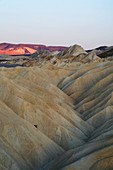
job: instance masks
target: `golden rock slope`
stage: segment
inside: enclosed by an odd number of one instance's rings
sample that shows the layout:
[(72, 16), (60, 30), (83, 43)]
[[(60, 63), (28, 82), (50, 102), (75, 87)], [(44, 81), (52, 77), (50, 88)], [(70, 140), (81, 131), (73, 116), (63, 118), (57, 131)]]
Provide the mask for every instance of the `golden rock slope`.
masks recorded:
[(113, 81), (113, 62), (96, 62), (88, 64), (84, 64), (72, 70), (69, 68), (45, 68), (31, 67), (27, 68), (23, 67), (11, 68), (0, 68), (0, 170), (61, 170), (59, 169), (68, 170), (88, 170), (113, 169), (113, 105), (112, 107), (113, 101), (112, 93), (113, 87), (112, 85)]

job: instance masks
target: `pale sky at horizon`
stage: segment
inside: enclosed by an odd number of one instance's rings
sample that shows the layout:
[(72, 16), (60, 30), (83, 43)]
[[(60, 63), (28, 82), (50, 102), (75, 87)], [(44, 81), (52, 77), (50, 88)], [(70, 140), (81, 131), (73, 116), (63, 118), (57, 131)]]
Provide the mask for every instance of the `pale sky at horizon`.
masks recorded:
[(62, 45), (69, 46), (75, 44), (80, 44), (83, 48), (88, 49), (103, 45), (113, 45), (113, 0), (0, 0), (0, 43), (4, 42), (17, 43), (34, 43), (48, 45)]

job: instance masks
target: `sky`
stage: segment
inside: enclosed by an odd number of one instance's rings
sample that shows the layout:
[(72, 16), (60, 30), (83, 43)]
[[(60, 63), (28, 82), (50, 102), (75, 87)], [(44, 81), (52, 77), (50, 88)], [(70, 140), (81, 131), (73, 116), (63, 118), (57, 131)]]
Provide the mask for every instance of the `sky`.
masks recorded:
[(0, 0), (0, 43), (4, 42), (17, 43), (31, 43), (49, 45), (59, 45), (70, 46), (76, 44), (80, 44), (83, 48), (88, 49), (96, 47), (103, 45), (113, 45), (113, 0)]

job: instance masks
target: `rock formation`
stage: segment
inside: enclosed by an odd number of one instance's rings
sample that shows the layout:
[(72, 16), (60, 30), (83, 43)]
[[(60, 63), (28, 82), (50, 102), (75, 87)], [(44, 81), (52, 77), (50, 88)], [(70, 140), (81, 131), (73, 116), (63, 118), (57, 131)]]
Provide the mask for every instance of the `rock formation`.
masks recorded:
[(60, 53), (61, 57), (65, 58), (73, 56), (74, 57), (78, 57), (80, 55), (88, 54), (87, 53), (81, 46), (77, 45), (72, 45), (74, 46), (69, 46), (71, 47), (67, 48), (62, 52), (61, 51), (61, 55)]
[[(31, 60), (28, 59), (27, 64), (31, 62), (30, 67), (20, 67), (12, 68), (0, 67), (0, 170), (77, 170), (113, 170), (113, 94), (113, 61), (104, 60), (99, 57), (93, 52), (86, 53), (81, 47), (75, 46), (72, 48), (67, 50), (67, 54), (64, 52), (68, 57), (62, 58), (56, 55), (47, 59), (46, 57), (42, 58), (37, 58), (37, 54), (31, 57)], [(19, 60), (17, 56), (16, 61)], [(21, 58), (21, 59), (23, 63), (23, 58)], [(78, 58), (76, 62), (76, 57)]]
[(113, 60), (113, 46), (111, 47), (109, 47), (105, 50), (98, 54), (101, 58), (108, 58), (112, 60)]

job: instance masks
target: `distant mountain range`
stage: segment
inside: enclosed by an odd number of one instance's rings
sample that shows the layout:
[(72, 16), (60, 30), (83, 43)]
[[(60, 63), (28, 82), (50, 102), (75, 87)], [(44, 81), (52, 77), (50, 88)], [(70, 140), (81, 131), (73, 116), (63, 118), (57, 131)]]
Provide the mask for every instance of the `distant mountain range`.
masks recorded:
[(34, 53), (39, 50), (47, 50), (51, 52), (59, 51), (63, 51), (68, 47), (60, 46), (50, 46), (35, 44), (17, 44), (5, 43), (1, 43), (0, 46), (0, 54), (15, 55), (29, 55)]
[[(50, 56), (51, 60), (55, 55), (58, 58), (64, 59), (71, 58), (71, 60), (75, 61), (79, 61), (88, 62), (90, 59), (91, 61), (93, 60), (101, 58), (106, 58), (110, 60), (113, 60), (113, 46), (101, 46), (93, 49), (87, 50), (85, 50), (80, 46), (76, 44), (72, 46), (68, 47), (64, 46), (49, 46), (37, 44), (17, 44), (5, 43), (1, 43), (0, 46), (0, 53), (1, 57), (8, 57), (9, 59), (9, 56), (31, 56), (30, 58), (32, 59), (31, 57), (36, 58), (40, 58), (40, 57), (48, 60)], [(1, 60), (3, 59), (1, 58), (0, 58)], [(6, 62), (6, 59), (5, 60)]]

